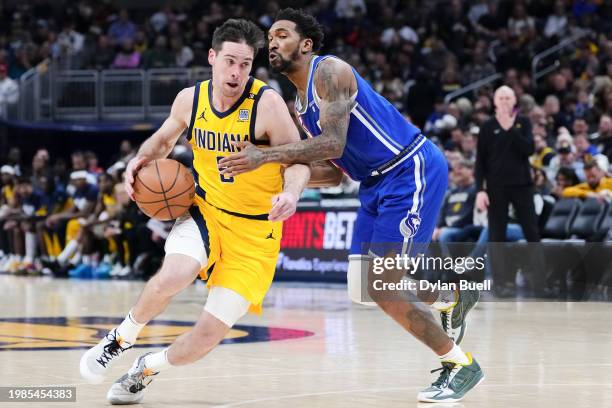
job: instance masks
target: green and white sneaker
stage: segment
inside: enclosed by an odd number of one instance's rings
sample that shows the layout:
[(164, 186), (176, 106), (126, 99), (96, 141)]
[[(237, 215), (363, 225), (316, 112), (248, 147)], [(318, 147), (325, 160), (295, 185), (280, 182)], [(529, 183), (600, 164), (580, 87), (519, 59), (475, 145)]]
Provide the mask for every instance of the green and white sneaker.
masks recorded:
[(435, 403), (440, 402), (457, 402), (463, 399), (467, 392), (477, 386), (484, 378), (484, 374), (481, 368), (474, 358), (469, 353), (465, 353), (469, 360), (469, 364), (462, 364), (449, 361), (441, 362), (443, 367), (430, 372), (442, 371), (437, 380), (429, 387), (418, 394), (418, 401)]
[(466, 318), (468, 313), (478, 302), (480, 294), (479, 290), (463, 290), (458, 292), (458, 299), (456, 304), (444, 311), (439, 312), (443, 329), (450, 338), (458, 345), (459, 345), (463, 338), (466, 330), (467, 325)]

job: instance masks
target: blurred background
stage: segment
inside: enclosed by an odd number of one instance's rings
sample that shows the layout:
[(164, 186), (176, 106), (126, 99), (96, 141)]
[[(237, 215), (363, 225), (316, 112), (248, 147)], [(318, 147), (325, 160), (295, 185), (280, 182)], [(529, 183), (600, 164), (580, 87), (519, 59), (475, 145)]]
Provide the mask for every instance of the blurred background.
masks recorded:
[[(541, 236), (557, 242), (610, 242), (612, 222), (610, 164), (612, 157), (612, 2), (601, 0), (428, 0), (212, 1), (15, 1), (0, 1), (0, 155), (2, 188), (0, 218), (0, 271), (11, 273), (80, 277), (147, 279), (155, 270), (163, 256), (163, 242), (172, 224), (147, 220), (122, 193), (122, 171), (141, 143), (163, 122), (178, 91), (210, 76), (207, 57), (214, 29), (227, 18), (248, 18), (267, 30), (280, 7), (303, 7), (325, 26), (324, 54), (335, 54), (349, 63), (444, 151), (449, 163), (449, 190), (434, 237), (435, 241), (486, 243), (486, 217), (475, 209), (474, 165), (480, 126), (494, 114), (493, 91), (504, 83), (516, 92), (519, 111), (531, 120), (536, 152), (530, 157)], [(359, 185), (347, 178), (340, 187), (306, 191), (297, 214), (286, 222), (278, 271), (279, 278), (336, 281), (344, 281)], [(269, 72), (265, 50), (257, 56), (252, 74), (278, 90), (293, 113), (294, 90), (284, 77)], [(605, 298), (612, 275), (603, 269), (592, 282)], [(189, 165), (191, 161), (189, 147), (182, 139), (171, 156)], [(549, 278), (551, 288), (575, 279), (575, 270)], [(507, 240), (520, 242), (523, 238), (520, 226), (510, 223)], [(519, 272), (515, 284), (522, 285)]]

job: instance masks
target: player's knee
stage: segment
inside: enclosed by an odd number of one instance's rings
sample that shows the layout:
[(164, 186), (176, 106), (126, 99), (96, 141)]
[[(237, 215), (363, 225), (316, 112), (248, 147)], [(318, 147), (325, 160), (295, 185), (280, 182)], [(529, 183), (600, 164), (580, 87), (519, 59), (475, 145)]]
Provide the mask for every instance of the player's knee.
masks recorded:
[(367, 285), (367, 273), (370, 262), (370, 258), (359, 255), (349, 255), (349, 263), (347, 277), (347, 289), (349, 298), (354, 302), (362, 305), (373, 306), (376, 304), (370, 301), (371, 297), (368, 290), (364, 290), (364, 285)]
[(187, 286), (196, 278), (200, 270), (200, 266), (199, 263), (192, 259), (187, 259), (179, 260), (166, 258), (159, 272), (154, 277), (152, 280), (155, 292), (161, 295), (170, 296), (175, 294)]

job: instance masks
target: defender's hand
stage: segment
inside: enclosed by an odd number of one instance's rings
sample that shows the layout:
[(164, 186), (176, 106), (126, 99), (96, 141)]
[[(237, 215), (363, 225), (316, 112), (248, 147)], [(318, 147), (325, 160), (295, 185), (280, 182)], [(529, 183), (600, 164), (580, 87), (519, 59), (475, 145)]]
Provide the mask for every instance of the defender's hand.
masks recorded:
[(264, 155), (262, 151), (250, 142), (246, 141), (239, 142), (232, 142), (233, 145), (241, 150), (224, 158), (219, 161), (219, 167), (221, 174), (225, 174), (229, 177), (232, 177), (238, 174), (250, 171), (255, 169), (262, 165), (264, 161)]
[(129, 195), (130, 199), (134, 201), (134, 190), (133, 185), (137, 172), (148, 162), (147, 158), (140, 156), (136, 156), (129, 161), (125, 173), (125, 181), (124, 185), (126, 193)]
[(295, 213), (298, 199), (293, 193), (283, 192), (279, 194), (272, 197), (272, 209), (270, 210), (268, 219), (271, 221), (283, 221), (287, 219)]

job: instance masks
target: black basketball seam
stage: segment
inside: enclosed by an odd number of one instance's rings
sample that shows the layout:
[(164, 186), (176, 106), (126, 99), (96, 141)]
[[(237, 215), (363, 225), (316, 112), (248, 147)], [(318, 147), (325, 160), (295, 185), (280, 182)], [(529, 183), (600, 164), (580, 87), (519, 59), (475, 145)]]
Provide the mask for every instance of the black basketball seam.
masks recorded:
[(169, 207), (173, 207), (173, 206), (185, 208), (191, 208), (191, 205), (187, 205), (173, 204), (174, 205), (167, 206), (163, 206), (156, 211), (151, 217), (153, 217), (153, 218), (161, 211), (167, 208), (170, 214), (171, 215), (172, 215), (169, 209)]
[(154, 161), (155, 166), (158, 177), (158, 181), (160, 182), (160, 186), (162, 190), (162, 195), (163, 195), (166, 206), (165, 206), (168, 210), (169, 214), (171, 218), (174, 218), (172, 212), (169, 207), (161, 177), (161, 176), (157, 163), (157, 161)]
[[(193, 188), (192, 185), (185, 190), (173, 196), (169, 197), (168, 196), (168, 200), (171, 200), (183, 194)], [(138, 201), (139, 204), (150, 204), (159, 203), (165, 200), (163, 199), (160, 200), (152, 201), (143, 202), (145, 201)]]
[[(171, 185), (166, 191), (169, 191), (173, 188), (176, 183), (178, 179), (181, 164), (178, 161), (177, 163), (177, 169), (174, 181), (173, 182)], [(163, 189), (163, 186), (162, 187)]]
[[(136, 179), (140, 181), (140, 182), (146, 189), (155, 194), (161, 194), (164, 192), (160, 191), (156, 191), (150, 188), (144, 183), (142, 179), (139, 178), (138, 174), (136, 174)], [(162, 188), (163, 190), (163, 185)], [(161, 182), (160, 183), (161, 185)]]

